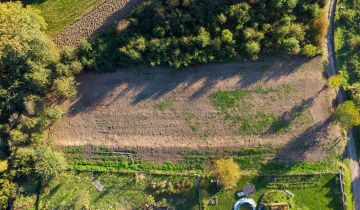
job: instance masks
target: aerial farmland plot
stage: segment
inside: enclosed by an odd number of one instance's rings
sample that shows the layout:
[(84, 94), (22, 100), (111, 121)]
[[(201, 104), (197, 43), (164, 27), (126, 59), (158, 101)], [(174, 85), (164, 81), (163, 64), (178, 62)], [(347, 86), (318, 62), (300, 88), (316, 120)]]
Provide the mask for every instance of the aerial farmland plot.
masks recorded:
[(141, 209), (202, 210), (285, 209), (358, 210), (360, 205), (360, 188), (358, 152), (358, 128), (360, 124), (360, 96), (358, 50), (360, 41), (355, 20), (359, 1), (310, 0), (241, 0), (41, 0), (24, 0), (20, 2), (7, 1), (0, 3), (0, 209)]
[[(237, 149), (268, 148), (282, 148), (286, 157), (295, 160), (320, 160), (326, 156), (327, 150), (326, 146), (335, 143), (339, 133), (330, 117), (334, 93), (326, 87), (326, 81), (322, 76), (324, 72), (321, 58), (309, 59), (298, 57), (289, 59), (269, 58), (261, 62), (237, 62), (200, 66), (174, 72), (168, 69), (140, 67), (132, 69), (121, 69), (117, 72), (100, 74), (90, 73), (83, 74), (78, 78), (79, 86), (79, 96), (74, 100), (65, 102), (63, 106), (67, 113), (65, 117), (51, 128), (49, 134), (57, 146), (106, 146), (125, 149), (136, 149), (141, 156), (143, 152), (161, 156), (163, 151), (167, 158), (177, 157), (180, 150), (203, 150), (220, 148)], [(304, 152), (299, 149), (300, 144)]]

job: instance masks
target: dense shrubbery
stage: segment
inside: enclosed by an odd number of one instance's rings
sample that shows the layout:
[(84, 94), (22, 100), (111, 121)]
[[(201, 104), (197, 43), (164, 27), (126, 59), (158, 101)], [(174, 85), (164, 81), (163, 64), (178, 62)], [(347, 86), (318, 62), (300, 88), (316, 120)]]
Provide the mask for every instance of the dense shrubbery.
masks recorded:
[(349, 96), (357, 107), (350, 105), (350, 102), (346, 102), (338, 108), (338, 112), (344, 113), (343, 119), (350, 117), (347, 123), (340, 121), (345, 127), (349, 127), (359, 125), (359, 120), (355, 116), (359, 116), (360, 98), (360, 25), (358, 24), (360, 20), (360, 0), (339, 0), (337, 6), (337, 11), (335, 21), (335, 45), (337, 64), (338, 69), (340, 69), (340, 74), (332, 77), (330, 80), (331, 85), (336, 86), (342, 86), (347, 92)]
[(320, 54), (323, 39), (326, 33), (327, 25), (324, 7), (326, 0), (249, 0), (238, 2), (227, 0), (222, 1), (214, 0), (148, 0), (138, 7), (126, 20), (122, 20), (115, 29), (111, 29), (97, 38), (90, 44), (85, 41), (80, 44), (80, 55), (84, 64), (91, 68), (98, 70), (105, 70), (113, 65), (127, 66), (135, 64), (166, 65), (177, 68), (184, 67), (194, 64), (215, 61), (222, 61), (233, 58), (241, 58), (257, 59), (260, 53), (273, 54), (286, 54), (295, 55), (300, 53), (309, 56), (314, 56)]
[(50, 97), (55, 100), (76, 96), (76, 86), (73, 75), (82, 71), (82, 64), (76, 60), (76, 53), (71, 49), (65, 48), (59, 52), (44, 31), (46, 27), (44, 20), (37, 11), (30, 7), (25, 8), (19, 3), (0, 3), (0, 146), (3, 156), (0, 156), (0, 161), (7, 156), (6, 171), (0, 171), (0, 208), (4, 207), (15, 193), (13, 181), (20, 185), (25, 182), (36, 183), (41, 180), (43, 185), (62, 169), (63, 161), (60, 155), (47, 146), (44, 131), (48, 126), (60, 118), (62, 114), (61, 110), (55, 106), (49, 107), (45, 105)]

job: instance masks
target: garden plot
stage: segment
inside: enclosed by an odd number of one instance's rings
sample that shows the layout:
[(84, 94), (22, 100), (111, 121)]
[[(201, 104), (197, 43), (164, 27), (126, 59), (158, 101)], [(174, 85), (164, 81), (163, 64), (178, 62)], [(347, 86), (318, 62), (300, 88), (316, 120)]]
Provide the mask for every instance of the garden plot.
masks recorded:
[(300, 57), (294, 57), (287, 59), (268, 58), (260, 62), (235, 62), (223, 64), (204, 65), (176, 71), (167, 69), (144, 67), (138, 67), (130, 69), (121, 69), (115, 72), (102, 74), (86, 73), (79, 76), (79, 97), (72, 101), (65, 101), (63, 107), (67, 114), (56, 124), (49, 129), (49, 134), (57, 146), (101, 145), (115, 147), (144, 149), (151, 155), (157, 151), (167, 152), (190, 149), (228, 148), (237, 149), (260, 147), (271, 147), (278, 148), (289, 157), (296, 159), (318, 160), (324, 158), (328, 149), (322, 145), (335, 145), (338, 134), (337, 127), (332, 123), (330, 118), (334, 94), (326, 86), (321, 58), (307, 59)]

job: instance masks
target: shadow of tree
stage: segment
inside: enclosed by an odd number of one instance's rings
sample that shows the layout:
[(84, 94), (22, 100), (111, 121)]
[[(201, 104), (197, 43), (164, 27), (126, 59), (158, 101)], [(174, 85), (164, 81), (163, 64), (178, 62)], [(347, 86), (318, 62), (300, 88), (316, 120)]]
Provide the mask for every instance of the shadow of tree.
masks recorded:
[(211, 91), (219, 81), (225, 81), (229, 79), (237, 79), (237, 88), (243, 88), (252, 85), (260, 81), (266, 82), (273, 80), (275, 81), (294, 72), (305, 63), (309, 61), (307, 58), (299, 57), (292, 57), (285, 59), (274, 59), (269, 58), (263, 61), (257, 62), (237, 62), (218, 64), (203, 65), (177, 71), (164, 68), (136, 67), (134, 72), (127, 69), (121, 69), (117, 72), (100, 74), (90, 73), (84, 73), (78, 77), (79, 87), (79, 97), (72, 106), (69, 114), (73, 116), (80, 112), (88, 111), (100, 105), (105, 107), (116, 101), (120, 101), (127, 95), (131, 94), (132, 100), (131, 104), (135, 105), (145, 100), (151, 99), (156, 100), (177, 89), (184, 91), (191, 89), (194, 93), (186, 100), (194, 101), (203, 96), (211, 92)]
[(331, 209), (341, 209), (342, 207), (341, 194), (339, 187), (340, 188), (339, 184), (340, 184), (338, 179), (335, 175), (330, 181), (326, 183), (324, 187), (328, 188), (329, 189), (339, 189), (339, 190), (329, 190), (327, 194), (326, 193), (326, 197), (331, 199), (328, 205), (327, 206)]
[(284, 112), (271, 126), (263, 135), (264, 136), (268, 136), (276, 133), (282, 130), (282, 129), (286, 129), (307, 110), (314, 105), (314, 103), (317, 98), (320, 94), (322, 92), (328, 88), (325, 84), (322, 89), (318, 91), (315, 95), (306, 99), (302, 100), (300, 104), (296, 105), (289, 110), (291, 111)]
[(319, 143), (320, 139), (326, 139), (330, 136), (328, 136), (329, 125), (331, 124), (332, 120), (331, 118), (326, 118), (323, 122), (317, 123), (313, 126), (312, 126), (305, 130), (299, 135), (289, 141), (289, 143), (282, 148), (275, 156), (274, 160), (280, 162), (289, 161), (293, 161), (297, 162), (306, 160), (305, 154), (312, 149), (319, 146), (320, 142)]

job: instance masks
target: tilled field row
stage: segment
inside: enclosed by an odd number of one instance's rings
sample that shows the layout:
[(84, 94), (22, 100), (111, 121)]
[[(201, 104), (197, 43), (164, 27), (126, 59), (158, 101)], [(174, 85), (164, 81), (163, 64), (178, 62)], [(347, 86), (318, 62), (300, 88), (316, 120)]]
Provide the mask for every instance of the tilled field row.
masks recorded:
[(103, 3), (71, 25), (66, 28), (66, 29), (55, 36), (54, 39), (55, 43), (59, 46), (72, 45), (78, 44), (80, 40), (89, 38), (101, 29), (115, 23), (122, 18), (138, 4), (143, 0), (105, 0)]

